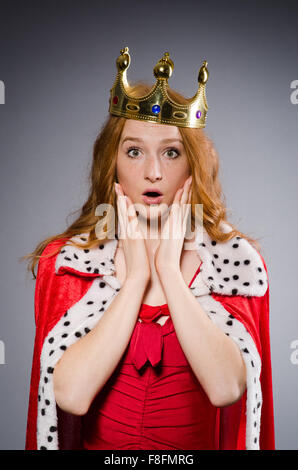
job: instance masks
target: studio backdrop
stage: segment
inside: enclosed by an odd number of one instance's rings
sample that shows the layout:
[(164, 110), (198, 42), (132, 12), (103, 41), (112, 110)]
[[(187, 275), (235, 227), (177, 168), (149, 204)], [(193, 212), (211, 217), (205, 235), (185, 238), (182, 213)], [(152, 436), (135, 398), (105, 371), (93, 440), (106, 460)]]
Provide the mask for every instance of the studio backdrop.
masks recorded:
[(0, 5), (0, 73), (1, 237), (0, 397), (0, 449), (24, 449), (35, 329), (34, 316), (34, 295), (35, 283), (20, 258), (33, 250), (40, 241), (66, 229), (87, 197), (87, 180), (91, 164), (93, 143), (108, 113), (109, 95), (116, 73), (115, 59), (123, 48), (128, 45), (132, 59), (127, 78), (132, 82), (142, 79), (154, 84), (153, 66), (168, 51), (175, 64), (170, 86), (188, 97), (194, 96), (197, 86), (197, 74), (203, 60), (207, 60), (209, 72), (207, 99), (209, 107), (205, 132), (214, 142), (220, 158), (220, 177), (231, 221), (243, 232), (259, 241), (269, 274), (270, 294), (270, 328), (276, 443), (276, 449), (298, 449), (298, 320), (296, 303), (297, 231), (297, 195), (298, 63), (297, 2), (235, 1), (179, 1), (173, 0), (112, 2), (68, 0), (1, 0)]

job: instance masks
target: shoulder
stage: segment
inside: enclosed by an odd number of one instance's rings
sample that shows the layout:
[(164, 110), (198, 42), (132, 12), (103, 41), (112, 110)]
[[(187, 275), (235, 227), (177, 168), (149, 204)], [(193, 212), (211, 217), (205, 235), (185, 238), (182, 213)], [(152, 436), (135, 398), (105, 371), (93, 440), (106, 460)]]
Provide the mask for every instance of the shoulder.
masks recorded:
[(44, 284), (49, 286), (51, 278), (55, 279), (56, 269), (55, 267), (57, 258), (63, 246), (66, 242), (67, 238), (63, 239), (57, 239), (52, 241), (46, 245), (39, 257), (37, 273), (36, 278), (36, 290), (40, 289)]
[(57, 239), (52, 241), (46, 245), (41, 254), (40, 257), (38, 264), (38, 274), (40, 275), (42, 271), (43, 271), (51, 266), (55, 266), (56, 259), (61, 249), (65, 244), (68, 240), (70, 238), (65, 238), (61, 239)]
[(90, 280), (68, 273), (63, 273), (66, 275), (58, 275), (56, 266), (58, 257), (62, 248), (68, 239), (59, 239), (49, 243), (42, 252), (38, 267), (35, 290), (35, 319), (40, 323), (47, 322), (52, 325), (58, 320), (65, 311), (77, 302), (90, 287)]
[(58, 254), (62, 247), (66, 244), (69, 239), (69, 237), (66, 237), (62, 239), (58, 239), (51, 241), (53, 242), (48, 243), (42, 252), (41, 257), (41, 259), (48, 258), (54, 256), (56, 255), (54, 254)]
[[(267, 267), (264, 259), (255, 247), (243, 237), (239, 236), (235, 236), (225, 242), (218, 242), (212, 239), (204, 229), (203, 236), (197, 240), (198, 253), (203, 263), (201, 269), (201, 274), (204, 281), (211, 291), (222, 295), (257, 296), (261, 297), (265, 294), (268, 287), (268, 282)], [(228, 224), (223, 224), (223, 229), (227, 232), (231, 230)]]

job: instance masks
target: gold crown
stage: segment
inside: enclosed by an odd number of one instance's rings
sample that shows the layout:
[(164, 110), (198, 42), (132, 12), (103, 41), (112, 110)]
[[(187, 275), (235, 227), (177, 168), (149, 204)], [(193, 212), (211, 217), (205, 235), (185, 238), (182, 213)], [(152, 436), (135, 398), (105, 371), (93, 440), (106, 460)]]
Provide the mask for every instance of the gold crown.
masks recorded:
[(121, 116), (127, 118), (184, 127), (197, 128), (204, 128), (206, 119), (208, 107), (205, 93), (205, 89), (209, 74), (205, 60), (198, 73), (198, 90), (194, 97), (187, 100), (187, 104), (179, 104), (173, 101), (169, 96), (167, 91), (168, 85), (168, 79), (172, 74), (174, 67), (174, 63), (170, 58), (168, 52), (165, 52), (163, 57), (157, 63), (153, 71), (156, 78), (156, 83), (150, 92), (143, 96), (137, 98), (129, 95), (129, 86), (126, 75), (130, 62), (129, 48), (126, 47), (120, 51), (121, 55), (117, 58), (116, 63), (118, 72), (113, 86), (110, 90), (109, 111), (112, 115)]

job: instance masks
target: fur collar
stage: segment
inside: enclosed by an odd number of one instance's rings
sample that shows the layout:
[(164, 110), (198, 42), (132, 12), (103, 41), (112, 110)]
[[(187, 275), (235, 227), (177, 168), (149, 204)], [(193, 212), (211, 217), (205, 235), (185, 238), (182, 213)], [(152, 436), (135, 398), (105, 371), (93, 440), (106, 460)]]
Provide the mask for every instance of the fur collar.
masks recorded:
[[(201, 268), (191, 287), (195, 296), (199, 296), (214, 293), (225, 295), (264, 296), (268, 286), (268, 277), (262, 258), (256, 249), (243, 237), (234, 237), (226, 243), (217, 242), (211, 239), (203, 226), (202, 231), (197, 231), (195, 239), (196, 250), (202, 262)], [(66, 243), (61, 249), (56, 260), (56, 274), (62, 274), (68, 272), (87, 277), (93, 277), (104, 276), (104, 280), (113, 288), (118, 291), (122, 286), (115, 276), (114, 258), (119, 238), (111, 239), (104, 243), (99, 242), (99, 246), (91, 249), (83, 249), (89, 235), (85, 233), (70, 238), (82, 244), (82, 248), (78, 248)], [(222, 229), (226, 232), (232, 231), (231, 225), (222, 222)]]

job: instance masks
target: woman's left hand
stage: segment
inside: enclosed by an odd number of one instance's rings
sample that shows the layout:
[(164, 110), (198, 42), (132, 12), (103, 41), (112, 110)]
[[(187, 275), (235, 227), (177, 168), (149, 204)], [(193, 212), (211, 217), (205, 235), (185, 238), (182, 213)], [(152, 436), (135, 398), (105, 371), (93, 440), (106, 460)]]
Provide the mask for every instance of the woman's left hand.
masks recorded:
[(155, 254), (155, 267), (158, 274), (161, 274), (166, 272), (168, 268), (180, 270), (180, 259), (185, 236), (188, 216), (190, 209), (192, 175), (185, 182), (182, 188), (178, 189), (175, 195), (173, 203), (170, 209), (168, 217), (162, 228), (161, 239)]

